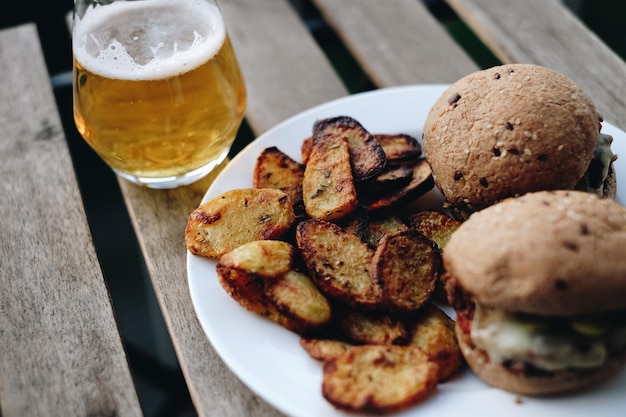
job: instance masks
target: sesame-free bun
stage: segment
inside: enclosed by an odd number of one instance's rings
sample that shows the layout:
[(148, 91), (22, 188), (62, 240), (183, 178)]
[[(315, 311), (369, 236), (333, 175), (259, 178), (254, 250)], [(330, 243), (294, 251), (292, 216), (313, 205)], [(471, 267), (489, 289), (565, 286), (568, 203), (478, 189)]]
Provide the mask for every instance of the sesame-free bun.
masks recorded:
[(626, 208), (614, 200), (604, 199), (586, 192), (558, 190), (536, 192), (505, 200), (473, 214), (452, 235), (443, 252), (445, 272), (455, 279), (459, 286), (481, 304), (506, 311), (551, 316), (585, 315), (626, 309)]
[(515, 372), (497, 362), (489, 361), (484, 352), (475, 348), (468, 339), (468, 335), (463, 333), (457, 324), (455, 328), (460, 349), (468, 365), (479, 378), (489, 385), (514, 393), (526, 395), (547, 395), (573, 391), (585, 388), (598, 383), (614, 375), (622, 369), (626, 358), (624, 354), (611, 356), (602, 367), (589, 369), (567, 369), (547, 374), (529, 374), (521, 372)]
[(509, 64), (494, 67), (467, 75), (450, 86), (435, 103), (428, 114), (423, 133), (423, 152), (432, 169), (435, 183), (451, 206), (463, 212), (472, 212), (488, 206), (501, 199), (539, 190), (572, 189), (588, 168), (599, 134), (599, 118), (593, 103), (589, 96), (569, 78), (560, 73), (544, 67), (530, 64)]

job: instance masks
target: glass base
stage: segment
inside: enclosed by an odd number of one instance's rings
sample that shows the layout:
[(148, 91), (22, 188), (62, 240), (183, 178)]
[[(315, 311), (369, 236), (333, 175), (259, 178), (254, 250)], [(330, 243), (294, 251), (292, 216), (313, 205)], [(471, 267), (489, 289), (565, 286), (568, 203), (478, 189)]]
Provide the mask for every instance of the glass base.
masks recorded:
[(138, 185), (154, 189), (171, 189), (191, 184), (198, 181), (208, 175), (224, 161), (228, 154), (228, 149), (220, 155), (220, 156), (204, 166), (180, 176), (172, 176), (155, 178), (153, 177), (142, 177), (133, 175), (113, 169), (113, 170), (118, 176)]

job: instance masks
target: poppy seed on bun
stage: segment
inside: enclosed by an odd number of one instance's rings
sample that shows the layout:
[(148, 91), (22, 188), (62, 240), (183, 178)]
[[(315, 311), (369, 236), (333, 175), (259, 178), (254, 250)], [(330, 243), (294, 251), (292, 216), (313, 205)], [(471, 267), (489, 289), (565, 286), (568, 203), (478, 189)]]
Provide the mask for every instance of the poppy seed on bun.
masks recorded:
[(502, 199), (540, 190), (573, 189), (588, 169), (598, 143), (600, 118), (590, 97), (568, 77), (551, 69), (531, 64), (509, 64), (478, 71), (463, 77), (448, 88), (430, 109), (423, 131), (423, 152), (432, 169), (435, 183), (450, 206), (465, 214), (482, 209)]
[(457, 312), (456, 329), (460, 346), (468, 363), (477, 375), (491, 385), (521, 394), (548, 394), (583, 388), (606, 378), (620, 370), (626, 360), (626, 246), (626, 208), (615, 201), (580, 191), (557, 190), (528, 193), (520, 197), (506, 199), (471, 215), (452, 235), (443, 252), (444, 278), (449, 301)]

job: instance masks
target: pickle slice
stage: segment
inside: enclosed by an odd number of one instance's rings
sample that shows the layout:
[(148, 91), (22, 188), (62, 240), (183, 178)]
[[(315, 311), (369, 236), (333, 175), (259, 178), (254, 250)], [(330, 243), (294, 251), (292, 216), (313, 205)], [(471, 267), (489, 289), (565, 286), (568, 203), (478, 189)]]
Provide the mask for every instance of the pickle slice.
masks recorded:
[(580, 334), (591, 337), (597, 337), (603, 335), (608, 329), (610, 325), (605, 322), (599, 320), (589, 319), (577, 319), (570, 321), (570, 327), (575, 331)]

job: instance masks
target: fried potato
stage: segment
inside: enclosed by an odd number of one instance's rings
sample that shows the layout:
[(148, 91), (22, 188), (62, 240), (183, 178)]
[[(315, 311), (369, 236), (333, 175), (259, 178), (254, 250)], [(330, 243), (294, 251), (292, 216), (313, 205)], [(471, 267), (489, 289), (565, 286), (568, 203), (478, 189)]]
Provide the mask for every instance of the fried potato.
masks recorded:
[(338, 311), (335, 318), (335, 322), (341, 333), (345, 337), (350, 341), (360, 344), (400, 344), (406, 342), (409, 334), (404, 322), (381, 312), (362, 312), (354, 309), (346, 308)]
[(329, 323), (331, 319), (331, 308), (327, 299), (320, 292), (308, 276), (299, 272), (292, 270), (283, 275), (280, 279), (273, 280), (267, 285), (266, 292), (268, 297), (282, 314), (291, 318), (290, 330), (300, 334), (307, 334), (323, 327)]
[(229, 296), (249, 311), (264, 317), (279, 324), (287, 326), (289, 321), (288, 317), (283, 316), (265, 294), (264, 287), (261, 279), (245, 271), (228, 267), (218, 262), (216, 269), (219, 283)]
[(441, 257), (438, 251), (430, 241), (414, 230), (408, 230), (387, 234), (382, 238), (372, 259), (370, 270), (372, 280), (382, 283), (384, 297), (386, 306), (392, 311), (403, 313), (413, 313), (420, 309), (431, 297), (435, 289), (435, 285), (442, 271)]
[(359, 204), (356, 210), (348, 216), (342, 219), (336, 223), (344, 230), (359, 237), (362, 241), (366, 241), (368, 233), (369, 221), (369, 214), (366, 209), (363, 205)]
[(463, 363), (462, 355), (455, 335), (454, 322), (449, 316), (434, 304), (430, 303), (422, 309), (415, 322), (411, 324), (411, 339), (409, 344), (420, 348), (434, 361), (438, 364), (439, 370), (439, 381), (446, 381), (456, 373), (461, 367)]
[[(422, 211), (413, 214), (407, 218), (407, 223), (409, 227), (416, 230), (434, 243), (441, 253), (453, 233), (459, 226), (463, 223), (445, 214), (434, 211)], [(447, 303), (447, 295), (444, 286), (443, 279), (441, 276), (436, 285), (434, 298), (443, 303)]]
[(280, 277), (289, 271), (293, 264), (295, 253), (295, 248), (290, 244), (286, 242), (273, 240), (258, 240), (242, 244), (221, 257), (219, 263), (224, 267), (232, 268), (265, 278), (275, 278)]
[(354, 347), (352, 344), (338, 340), (328, 339), (306, 338), (304, 337), (300, 339), (300, 344), (311, 358), (322, 361), (335, 357)]
[(382, 196), (374, 196), (373, 200), (365, 198), (363, 202), (370, 213), (380, 215), (387, 213), (403, 204), (424, 194), (434, 187), (434, 182), (431, 169), (425, 159), (419, 159), (412, 167), (412, 177), (409, 183), (397, 190), (395, 190)]
[(375, 219), (369, 221), (367, 243), (371, 248), (375, 249), (384, 235), (391, 233), (409, 229), (397, 216), (389, 215), (384, 217)]
[(324, 327), (331, 320), (331, 308), (329, 302), (319, 291), (307, 276), (291, 269), (296, 248), (286, 242), (262, 240), (247, 243), (221, 256), (216, 268), (220, 283), (229, 295), (248, 310), (263, 316), (299, 334), (306, 334)]
[(452, 234), (461, 224), (463, 223), (443, 213), (435, 211), (421, 211), (410, 216), (407, 220), (409, 227), (413, 228), (420, 232), (423, 235), (434, 242), (441, 251), (444, 248)]
[(369, 181), (362, 183), (357, 186), (357, 189), (360, 194), (367, 194), (371, 196), (379, 196), (407, 185), (411, 180), (413, 176), (413, 169), (409, 166), (401, 165), (399, 166), (387, 166), (381, 173), (381, 174)]
[(311, 156), (306, 166), (302, 183), (303, 191), (303, 201), (306, 212), (311, 218), (332, 221), (337, 221), (353, 212), (358, 207), (358, 200), (351, 166), (347, 137), (332, 137), (326, 136), (314, 140)]
[(253, 171), (253, 188), (272, 188), (283, 189), (289, 187), (301, 185), (304, 174), (304, 165), (297, 162), (276, 147), (270, 147), (264, 149), (257, 158)]
[(341, 410), (372, 413), (386, 413), (404, 409), (417, 403), (432, 393), (436, 387), (438, 374), (437, 365), (429, 360), (428, 356), (419, 348), (411, 346), (375, 345), (355, 346), (339, 355), (326, 360), (323, 364), (323, 372), (322, 395), (332, 404)]
[(258, 189), (249, 188), (230, 190), (204, 203), (191, 213), (185, 231), (185, 242), (189, 251), (194, 254), (211, 258), (217, 258), (243, 244), (255, 240), (268, 239), (278, 239), (295, 224), (295, 215), (291, 200), (283, 191), (268, 188)]
[(331, 297), (352, 306), (371, 310), (380, 306), (382, 301), (382, 292), (378, 282), (370, 277), (368, 270), (374, 252), (356, 236), (345, 231), (333, 223), (321, 220), (310, 219), (298, 224), (296, 231), (296, 242), (311, 277), (322, 292)]
[(313, 138), (314, 137), (310, 136), (303, 140), (301, 147), (301, 156), (302, 164), (306, 165), (308, 162), (312, 151), (313, 145)]
[(386, 155), (388, 165), (392, 165), (410, 163), (420, 157), (422, 153), (421, 146), (416, 138), (407, 134), (375, 134), (374, 136), (381, 145)]
[(218, 275), (218, 281), (227, 294), (243, 307), (249, 311), (265, 318), (289, 330), (301, 335), (306, 334), (313, 329), (307, 322), (295, 317), (284, 314), (280, 310), (266, 294), (264, 279), (240, 270), (235, 269), (222, 266), (219, 263), (217, 267)]
[(313, 136), (314, 148), (316, 142), (323, 138), (346, 138), (348, 142), (353, 175), (356, 182), (366, 181), (379, 175), (386, 165), (386, 155), (383, 148), (373, 135), (366, 130), (357, 120), (348, 116), (338, 116), (317, 121), (314, 125), (313, 130)]

